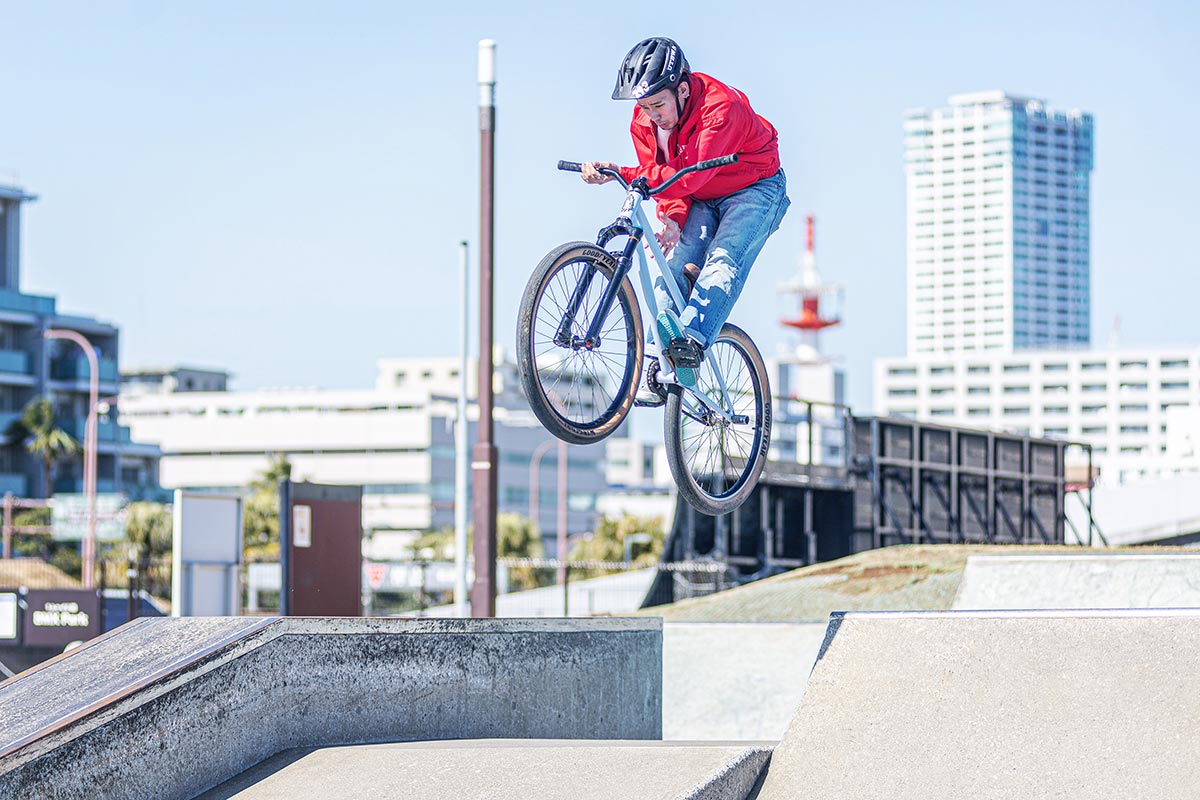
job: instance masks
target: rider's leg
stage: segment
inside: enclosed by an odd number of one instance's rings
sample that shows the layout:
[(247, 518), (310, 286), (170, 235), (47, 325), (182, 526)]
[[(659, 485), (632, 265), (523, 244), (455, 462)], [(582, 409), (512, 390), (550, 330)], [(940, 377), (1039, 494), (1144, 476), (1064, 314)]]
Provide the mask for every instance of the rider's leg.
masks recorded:
[[(694, 201), (682, 229), (679, 241), (668, 256), (667, 263), (667, 271), (675, 281), (681, 295), (687, 300), (687, 284), (683, 276), (684, 266), (689, 263), (703, 265), (709, 245), (718, 223), (718, 218), (711, 204), (705, 201)], [(655, 279), (655, 299), (659, 310), (671, 308), (678, 314), (681, 310), (675, 307), (663, 278), (660, 276)]]
[(702, 270), (687, 306), (678, 318), (689, 337), (697, 340), (705, 347), (710, 346), (730, 314), (754, 261), (768, 238), (778, 227), (790, 203), (786, 195), (786, 179), (781, 169), (776, 175), (761, 180), (741, 191), (710, 202), (720, 219), (714, 232), (710, 230), (711, 241)]

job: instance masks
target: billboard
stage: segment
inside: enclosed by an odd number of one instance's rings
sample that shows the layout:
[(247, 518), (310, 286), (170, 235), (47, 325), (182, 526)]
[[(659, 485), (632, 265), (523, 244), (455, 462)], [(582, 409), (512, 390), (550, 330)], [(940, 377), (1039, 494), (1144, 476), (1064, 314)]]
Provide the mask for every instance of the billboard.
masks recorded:
[[(86, 494), (59, 493), (54, 495), (52, 506), (52, 535), (55, 541), (82, 541), (86, 536), (88, 525), (88, 507)], [(120, 541), (125, 535), (124, 507), (128, 503), (125, 495), (118, 493), (101, 493), (96, 495), (96, 536), (98, 541)]]
[(19, 596), (16, 590), (0, 590), (0, 646), (19, 644)]
[(24, 617), (24, 645), (28, 647), (63, 647), (71, 642), (88, 640), (100, 634), (100, 598), (96, 590), (30, 590), (25, 597), (26, 607)]
[(242, 558), (242, 499), (236, 496), (198, 493), (176, 490), (174, 496), (173, 515), (172, 616), (230, 616), (241, 614), (241, 592), (240, 569)]

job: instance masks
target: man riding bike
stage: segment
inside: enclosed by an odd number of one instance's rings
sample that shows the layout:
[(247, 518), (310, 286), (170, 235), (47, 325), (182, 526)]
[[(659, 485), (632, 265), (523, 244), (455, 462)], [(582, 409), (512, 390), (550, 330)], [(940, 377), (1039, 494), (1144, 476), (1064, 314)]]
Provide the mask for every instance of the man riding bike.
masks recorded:
[[(688, 305), (676, 312), (663, 279), (656, 280), (655, 295), (661, 312), (656, 322), (657, 340), (675, 370), (677, 382), (692, 387), (705, 350), (716, 339), (742, 289), (752, 265), (768, 237), (777, 230), (790, 203), (778, 153), (777, 131), (769, 122), (754, 112), (746, 95), (708, 75), (691, 71), (681, 48), (672, 39), (657, 37), (641, 41), (625, 56), (611, 98), (636, 100), (631, 131), (639, 166), (623, 168), (609, 162), (586, 162), (582, 167), (583, 181), (598, 185), (614, 179), (598, 171), (602, 168), (617, 169), (627, 183), (640, 176), (656, 187), (686, 166), (728, 154), (738, 154), (738, 163), (687, 175), (657, 197), (659, 218), (664, 227), (656, 236), (668, 258), (668, 267)], [(638, 405), (662, 405), (664, 396), (647, 387), (638, 393)], [(695, 278), (696, 264), (703, 265)]]

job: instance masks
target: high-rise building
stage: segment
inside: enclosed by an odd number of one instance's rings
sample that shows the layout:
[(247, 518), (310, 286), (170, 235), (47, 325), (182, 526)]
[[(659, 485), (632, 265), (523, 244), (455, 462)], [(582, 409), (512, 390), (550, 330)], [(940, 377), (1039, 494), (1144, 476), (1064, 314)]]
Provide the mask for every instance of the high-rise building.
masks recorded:
[(952, 96), (948, 108), (908, 110), (904, 120), (907, 186), (907, 355), (1088, 346), (1090, 321), (1089, 184), (1093, 161), (1093, 119), (1089, 113), (1051, 110), (1042, 100), (993, 91)]
[(60, 459), (50, 472), (49, 486), (44, 462), (26, 449), (26, 435), (16, 426), (26, 405), (39, 398), (51, 399), (57, 426), (81, 444), (85, 439), (85, 430), (90, 408), (89, 363), (83, 352), (73, 342), (45, 339), (46, 330), (70, 331), (85, 337), (94, 349), (98, 364), (97, 473), (96, 488), (101, 493), (121, 493), (135, 499), (159, 496), (157, 480), (159, 448), (131, 441), (129, 430), (116, 422), (115, 397), (118, 392), (119, 328), (95, 318), (61, 313), (54, 297), (28, 294), (21, 291), (21, 251), (20, 242), (22, 205), (37, 199), (18, 186), (0, 185), (0, 494), (11, 493), (19, 497), (38, 497), (83, 491), (83, 459)]

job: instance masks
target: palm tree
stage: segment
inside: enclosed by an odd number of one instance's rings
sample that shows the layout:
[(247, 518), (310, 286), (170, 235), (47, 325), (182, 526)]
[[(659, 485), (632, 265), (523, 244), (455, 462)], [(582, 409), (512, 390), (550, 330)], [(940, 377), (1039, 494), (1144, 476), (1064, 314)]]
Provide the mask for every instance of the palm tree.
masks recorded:
[(24, 408), (16, 424), (24, 432), (25, 446), (27, 451), (43, 459), (45, 474), (46, 498), (53, 495), (53, 468), (57, 461), (76, 455), (81, 449), (79, 443), (65, 431), (57, 427), (53, 405), (49, 398), (44, 397), (31, 400)]

